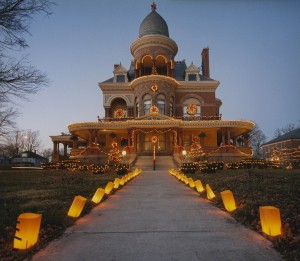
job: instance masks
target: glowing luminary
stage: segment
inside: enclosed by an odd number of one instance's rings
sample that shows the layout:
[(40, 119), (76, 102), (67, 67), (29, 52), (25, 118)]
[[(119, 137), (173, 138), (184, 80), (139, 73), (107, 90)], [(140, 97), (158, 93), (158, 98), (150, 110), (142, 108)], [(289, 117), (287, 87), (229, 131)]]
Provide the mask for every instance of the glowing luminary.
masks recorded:
[(201, 181), (199, 180), (198, 180), (194, 182), (196, 187), (197, 192), (202, 193), (204, 190), (204, 188)]
[(105, 193), (104, 189), (100, 188), (98, 188), (93, 197), (91, 201), (97, 204), (100, 203), (100, 202), (105, 194)]
[(236, 209), (236, 205), (234, 197), (232, 191), (228, 190), (227, 190), (220, 192), (221, 196), (224, 206), (228, 212), (234, 211)]
[(281, 235), (281, 224), (280, 211), (278, 208), (271, 206), (261, 206), (259, 207), (260, 217), (260, 223), (261, 221), (262, 231), (266, 234), (272, 236), (276, 236)]
[(120, 185), (124, 186), (125, 184), (125, 180), (124, 176), (123, 176), (120, 181)]
[(29, 213), (24, 213), (19, 215), (18, 220), (16, 227), (16, 231), (14, 239), (14, 248), (19, 249), (27, 249), (33, 246), (38, 240), (38, 236), (39, 234), (42, 215), (41, 214)]
[(189, 181), (188, 185), (189, 183), (190, 188), (195, 188), (195, 184), (192, 178), (188, 178), (188, 183)]
[(210, 187), (209, 184), (206, 184), (207, 198), (207, 199), (211, 200), (211, 199), (215, 198), (215, 194), (214, 193)]
[(122, 181), (118, 178), (117, 177), (114, 181), (114, 189), (118, 189), (120, 185), (120, 181)]
[(71, 217), (76, 217), (80, 216), (81, 213), (83, 208), (84, 207), (87, 200), (85, 197), (79, 196), (75, 196), (75, 197), (71, 206), (69, 210), (67, 215)]
[(114, 183), (112, 182), (108, 182), (105, 188), (105, 194), (109, 195), (112, 191), (114, 187)]

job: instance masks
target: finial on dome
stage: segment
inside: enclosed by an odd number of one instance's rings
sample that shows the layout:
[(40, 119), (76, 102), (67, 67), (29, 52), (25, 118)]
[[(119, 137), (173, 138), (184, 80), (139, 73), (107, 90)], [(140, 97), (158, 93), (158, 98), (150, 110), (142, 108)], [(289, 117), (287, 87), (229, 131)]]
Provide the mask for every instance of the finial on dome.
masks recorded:
[(153, 4), (151, 6), (153, 13), (156, 9), (156, 3), (154, 1)]

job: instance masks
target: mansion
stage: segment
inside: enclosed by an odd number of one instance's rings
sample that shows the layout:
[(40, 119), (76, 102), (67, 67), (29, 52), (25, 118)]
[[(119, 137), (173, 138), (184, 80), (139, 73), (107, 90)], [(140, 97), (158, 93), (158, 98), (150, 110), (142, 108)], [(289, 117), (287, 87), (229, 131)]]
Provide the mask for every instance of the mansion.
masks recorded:
[[(122, 150), (126, 150), (126, 156), (152, 155), (155, 149), (156, 155), (171, 155), (178, 158), (183, 151), (189, 151), (194, 142), (199, 145), (208, 160), (222, 160), (228, 162), (241, 160), (252, 156), (252, 151), (248, 143), (249, 134), (254, 126), (254, 122), (239, 120), (223, 120), (220, 111), (222, 101), (216, 97), (216, 91), (220, 83), (210, 77), (209, 48), (204, 48), (201, 53), (202, 57), (201, 68), (193, 64), (186, 64), (185, 60), (179, 61), (174, 60), (179, 49), (176, 42), (170, 37), (167, 22), (157, 13), (155, 3), (153, 3), (151, 12), (144, 19), (140, 25), (138, 37), (130, 46), (130, 52), (134, 58), (128, 68), (122, 64), (115, 64), (112, 77), (98, 84), (103, 94), (104, 117), (99, 117), (93, 122), (76, 122), (68, 125), (70, 135), (51, 136), (53, 143), (53, 153), (52, 160), (56, 161), (67, 158), (67, 147), (71, 148), (70, 153), (70, 158), (75, 159), (100, 161), (106, 158), (113, 142)], [(59, 144), (64, 144), (63, 155), (59, 155)]]

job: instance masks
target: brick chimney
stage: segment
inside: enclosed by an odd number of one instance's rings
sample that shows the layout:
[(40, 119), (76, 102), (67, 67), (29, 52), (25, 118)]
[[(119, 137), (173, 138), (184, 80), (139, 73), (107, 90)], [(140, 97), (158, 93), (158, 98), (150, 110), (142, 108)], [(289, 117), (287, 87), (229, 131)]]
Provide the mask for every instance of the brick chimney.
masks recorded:
[(205, 49), (204, 47), (201, 54), (202, 56), (202, 72), (203, 76), (210, 78), (209, 60), (209, 49), (207, 46)]

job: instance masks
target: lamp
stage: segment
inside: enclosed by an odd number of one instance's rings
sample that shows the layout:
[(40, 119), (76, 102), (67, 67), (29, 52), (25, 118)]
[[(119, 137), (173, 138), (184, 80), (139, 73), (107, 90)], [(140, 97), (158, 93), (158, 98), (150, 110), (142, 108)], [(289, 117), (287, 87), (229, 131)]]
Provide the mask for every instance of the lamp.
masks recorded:
[(280, 211), (278, 208), (271, 206), (260, 206), (259, 208), (260, 216), (260, 220), (262, 228), (262, 231), (266, 234), (270, 236), (276, 236), (281, 235), (281, 224)]
[(195, 184), (192, 178), (188, 178), (188, 180), (190, 188), (192, 188), (192, 190), (195, 186)]
[(71, 206), (67, 215), (71, 217), (75, 217), (75, 218), (79, 216), (80, 215), (83, 208), (87, 200), (85, 197), (79, 196), (75, 196), (75, 197)]
[(186, 158), (187, 152), (186, 150), (182, 150), (182, 154), (184, 162), (185, 162)]
[(105, 194), (109, 195), (110, 194), (114, 187), (114, 183), (112, 182), (108, 182), (105, 188)]
[(40, 229), (42, 214), (28, 213), (24, 213), (19, 215), (18, 220), (16, 227), (16, 231), (14, 239), (14, 248), (19, 249), (27, 249), (33, 246), (37, 242)]
[(120, 181), (122, 181), (118, 178), (115, 178), (114, 183), (114, 189), (118, 189), (120, 185)]
[(214, 193), (210, 187), (209, 184), (206, 184), (207, 198), (207, 199), (211, 200), (211, 199), (215, 198), (215, 194)]
[(122, 156), (125, 157), (127, 153), (126, 154), (126, 150), (123, 150), (122, 152)]
[(194, 183), (196, 187), (197, 192), (201, 193), (202, 191), (203, 193), (204, 189), (201, 181), (199, 180), (195, 181)]
[(101, 200), (105, 194), (105, 193), (104, 189), (100, 188), (98, 188), (93, 197), (91, 201), (97, 204), (100, 203)]
[(236, 209), (236, 206), (235, 199), (234, 199), (232, 191), (228, 190), (227, 190), (220, 192), (221, 196), (224, 206), (228, 212), (230, 212)]

